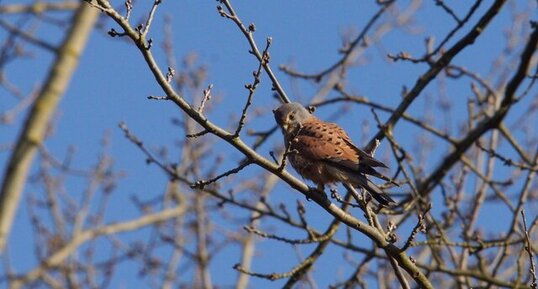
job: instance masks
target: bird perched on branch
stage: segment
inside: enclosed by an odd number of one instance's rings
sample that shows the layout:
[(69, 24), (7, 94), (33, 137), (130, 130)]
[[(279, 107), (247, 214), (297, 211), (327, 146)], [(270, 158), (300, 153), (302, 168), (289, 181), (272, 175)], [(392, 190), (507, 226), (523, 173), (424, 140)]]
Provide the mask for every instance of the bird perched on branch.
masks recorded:
[(288, 103), (282, 105), (277, 109), (273, 111), (275, 118), (283, 133), (290, 163), (301, 176), (312, 181), (317, 185), (319, 190), (323, 191), (325, 185), (341, 182), (357, 187), (366, 189), (381, 205), (390, 207), (397, 203), (388, 195), (366, 177), (370, 175), (391, 182), (389, 178), (376, 171), (373, 167), (387, 167), (387, 166), (353, 144), (346, 132), (336, 124), (325, 122), (317, 118), (299, 103)]

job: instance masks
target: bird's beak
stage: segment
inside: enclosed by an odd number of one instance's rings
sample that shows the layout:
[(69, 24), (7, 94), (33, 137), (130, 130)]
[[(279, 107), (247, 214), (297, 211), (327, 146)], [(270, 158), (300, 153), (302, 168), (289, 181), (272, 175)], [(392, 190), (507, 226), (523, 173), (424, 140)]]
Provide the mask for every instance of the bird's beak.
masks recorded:
[(288, 129), (288, 125), (285, 120), (283, 116), (281, 111), (278, 111), (278, 109), (274, 109), (273, 111), (274, 117), (278, 125), (285, 131), (289, 130)]
[(281, 113), (276, 109), (273, 110), (274, 117), (277, 123), (277, 124), (282, 125), (283, 120), (282, 117)]

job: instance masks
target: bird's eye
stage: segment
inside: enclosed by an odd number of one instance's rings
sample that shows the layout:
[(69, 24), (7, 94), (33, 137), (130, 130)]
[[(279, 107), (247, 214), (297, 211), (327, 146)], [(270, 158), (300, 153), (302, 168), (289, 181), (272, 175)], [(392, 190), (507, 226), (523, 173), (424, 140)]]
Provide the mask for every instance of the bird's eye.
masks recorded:
[(289, 120), (294, 120), (295, 119), (295, 115), (293, 114), (291, 114), (288, 116)]

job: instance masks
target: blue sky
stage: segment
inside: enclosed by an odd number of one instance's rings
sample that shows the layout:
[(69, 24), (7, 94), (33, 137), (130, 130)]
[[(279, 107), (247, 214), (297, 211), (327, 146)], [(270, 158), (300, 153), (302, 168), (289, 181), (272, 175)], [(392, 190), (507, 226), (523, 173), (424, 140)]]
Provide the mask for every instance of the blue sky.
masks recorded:
[[(102, 29), (94, 31), (74, 76), (54, 119), (54, 131), (44, 144), (52, 154), (61, 159), (71, 145), (76, 148), (75, 166), (83, 168), (94, 165), (101, 149), (100, 144), (103, 135), (110, 135), (110, 153), (114, 156), (115, 168), (127, 174), (119, 183), (110, 205), (112, 209), (105, 218), (110, 221), (126, 220), (139, 214), (129, 202), (129, 196), (136, 195), (143, 199), (157, 198), (165, 189), (167, 178), (155, 165), (146, 166), (143, 154), (123, 136), (117, 125), (123, 120), (149, 148), (168, 147), (173, 160), (179, 158), (173, 143), (184, 138), (184, 132), (170, 123), (172, 118), (181, 116), (182, 112), (170, 102), (146, 99), (150, 95), (161, 95), (161, 91), (154, 80), (140, 54), (132, 44), (117, 38), (111, 38), (104, 32), (117, 25), (105, 18), (101, 18)], [(355, 36), (378, 9), (371, 1), (232, 1), (236, 11), (246, 24), (253, 22), (256, 26), (255, 39), (262, 48), (267, 37), (272, 37), (271, 64), (289, 96), (306, 104), (320, 85), (292, 80), (276, 68), (280, 65), (290, 65), (300, 71), (314, 73), (338, 61), (342, 35), (350, 32)], [(248, 53), (248, 43), (232, 22), (217, 15), (216, 1), (181, 1), (165, 1), (158, 9), (150, 35), (154, 42), (153, 51), (164, 71), (167, 65), (162, 50), (164, 15), (172, 18), (174, 51), (178, 64), (189, 52), (198, 54), (196, 64), (208, 67), (207, 85), (213, 84), (214, 108), (210, 115), (212, 121), (230, 128), (229, 113), (239, 114), (238, 107), (244, 104), (247, 94), (244, 85), (252, 80), (252, 71), (257, 68), (257, 60)], [(423, 1), (409, 25), (389, 31), (378, 44), (370, 46), (350, 72), (346, 82), (348, 90), (394, 108), (399, 103), (402, 87), (412, 87), (418, 76), (427, 69), (426, 65), (390, 61), (386, 56), (404, 51), (419, 58), (423, 53), (425, 36), (433, 36), (438, 41), (456, 24), (432, 1)], [(524, 11), (526, 3), (512, 1), (512, 8), (505, 8), (474, 45), (456, 57), (452, 63), (463, 65), (487, 77), (491, 70), (493, 57), (505, 48), (505, 36), (502, 32), (510, 27), (511, 13)], [(8, 78), (27, 93), (40, 86), (52, 58), (51, 54), (29, 46), (33, 57), (8, 64)], [(254, 262), (253, 272), (285, 272), (298, 262), (294, 249), (274, 241), (260, 240), (260, 262)], [(35, 265), (32, 260), (32, 239), (27, 237), (29, 232), (26, 207), (22, 204), (12, 233), (9, 252), (16, 269), (23, 271)], [(353, 111), (336, 121), (343, 126), (357, 143), (370, 138), (376, 131), (369, 108), (353, 106)], [(446, 96), (453, 105), (451, 130), (457, 133), (459, 122), (466, 117), (465, 100), (470, 97), (469, 80), (446, 80)], [(333, 247), (331, 253), (323, 257), (315, 272), (321, 289), (336, 279), (331, 276), (347, 277), (350, 271), (330, 264), (342, 261), (342, 250)], [(216, 283), (232, 284), (236, 278), (232, 265), (239, 261), (236, 246), (222, 252), (211, 267)], [(436, 105), (439, 100), (438, 89), (443, 80), (436, 80), (424, 91), (423, 96), (413, 104), (409, 112), (416, 116), (423, 117), (427, 105)], [(264, 75), (254, 98), (253, 107), (268, 111), (279, 104), (272, 96), (268, 78)], [(400, 123), (396, 128), (396, 138), (411, 151), (419, 131), (409, 124)], [(332, 219), (313, 203), (307, 203), (307, 216), (317, 230), (323, 230)], [(270, 197), (275, 203), (284, 202), (293, 207), (297, 199), (306, 202), (302, 196), (281, 184)], [(13, 124), (0, 126), (0, 145), (14, 142), (25, 114), (20, 114)], [(59, 43), (62, 31), (45, 23), (39, 26), (37, 35), (53, 43)], [(267, 129), (274, 124), (271, 114), (258, 118), (250, 118), (246, 128)], [(116, 284), (131, 288), (136, 269), (123, 268)], [(226, 145), (220, 145), (228, 154), (221, 171), (234, 166), (241, 156)], [(135, 22), (145, 17), (149, 1), (137, 1), (131, 21)], [(0, 88), (0, 112), (11, 108), (17, 101)], [(433, 169), (448, 146), (439, 144), (426, 170)], [(85, 181), (70, 179), (67, 185), (71, 195), (78, 196)], [(280, 135), (274, 135), (260, 151), (268, 158), (270, 149), (282, 142)], [(277, 288), (283, 283), (252, 279), (255, 288)], [(460, 16), (468, 9), (466, 1), (447, 1)], [(371, 136), (361, 136), (356, 125), (369, 120)], [(394, 166), (388, 145), (383, 142), (378, 155), (386, 158)], [(339, 106), (319, 109), (317, 113), (321, 118), (328, 118)], [(285, 265), (274, 266), (271, 260), (275, 256), (288, 260)], [(409, 9), (410, 1), (400, 1), (395, 5), (400, 9)], [(0, 165), (7, 160), (10, 151), (0, 151)], [(297, 249), (305, 257), (313, 247), (308, 245)], [(222, 224), (231, 230), (240, 231), (241, 224)], [(485, 1), (476, 15), (481, 15), (491, 1)], [(147, 235), (143, 232), (128, 233), (134, 239)], [(25, 191), (40, 191), (39, 187), (28, 185)], [(434, 124), (442, 128), (443, 122), (440, 116)], [(257, 174), (260, 170), (250, 169), (245, 174)], [(524, 109), (529, 103), (523, 103), (515, 109)], [(14, 1), (1, 1), (0, 5), (6, 5)], [(0, 39), (5, 38), (5, 32), (0, 30)], [(63, 14), (55, 14), (60, 18), (67, 19)], [(389, 115), (380, 113), (383, 120)], [(469, 23), (479, 20), (474, 16)], [(17, 18), (9, 16), (9, 22)], [(218, 142), (214, 137), (206, 138)]]

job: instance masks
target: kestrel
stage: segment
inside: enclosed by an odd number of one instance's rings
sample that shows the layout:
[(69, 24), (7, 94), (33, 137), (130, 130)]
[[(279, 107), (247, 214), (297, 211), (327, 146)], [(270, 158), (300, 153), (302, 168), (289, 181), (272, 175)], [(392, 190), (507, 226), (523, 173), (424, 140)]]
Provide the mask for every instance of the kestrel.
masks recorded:
[(325, 122), (317, 118), (299, 103), (282, 104), (277, 110), (273, 110), (276, 121), (281, 128), (286, 145), (289, 149), (288, 159), (293, 167), (301, 176), (314, 182), (322, 192), (326, 184), (332, 184), (340, 182), (349, 184), (355, 187), (364, 188), (383, 206), (392, 206), (397, 203), (365, 176), (370, 175), (388, 181), (392, 180), (376, 171), (373, 167), (388, 167), (353, 144), (346, 132), (336, 124)]

